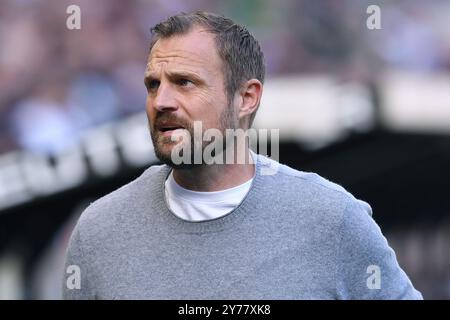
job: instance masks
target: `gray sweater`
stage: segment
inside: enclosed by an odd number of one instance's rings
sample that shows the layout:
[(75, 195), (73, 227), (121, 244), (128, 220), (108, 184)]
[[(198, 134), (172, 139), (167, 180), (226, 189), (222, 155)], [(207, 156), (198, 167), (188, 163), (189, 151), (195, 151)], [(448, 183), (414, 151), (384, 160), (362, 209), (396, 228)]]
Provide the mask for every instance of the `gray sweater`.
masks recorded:
[[(164, 194), (164, 182), (171, 170), (167, 165), (152, 166), (137, 179), (91, 204), (81, 216), (70, 240), (63, 283), (64, 298), (69, 299), (422, 299), (421, 294), (414, 288), (406, 274), (398, 265), (395, 254), (371, 216), (372, 211), (368, 204), (355, 198), (341, 187), (315, 174), (298, 171), (258, 154), (256, 174), (249, 192), (240, 204), (230, 213), (217, 219), (199, 222), (189, 222), (176, 217), (167, 207)], [(267, 174), (269, 168), (277, 168), (276, 174)]]

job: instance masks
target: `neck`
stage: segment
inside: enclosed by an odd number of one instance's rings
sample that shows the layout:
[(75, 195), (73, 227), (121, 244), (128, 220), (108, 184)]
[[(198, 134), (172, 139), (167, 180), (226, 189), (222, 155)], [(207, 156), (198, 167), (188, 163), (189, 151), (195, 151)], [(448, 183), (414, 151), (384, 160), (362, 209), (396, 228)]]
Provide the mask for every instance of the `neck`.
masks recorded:
[(255, 168), (251, 154), (247, 147), (246, 152), (248, 155), (248, 162), (246, 159), (245, 164), (239, 164), (235, 162), (232, 164), (216, 164), (196, 166), (191, 169), (173, 169), (173, 176), (176, 182), (181, 186), (187, 189), (194, 191), (208, 192), (219, 191), (235, 187), (248, 181), (254, 176)]

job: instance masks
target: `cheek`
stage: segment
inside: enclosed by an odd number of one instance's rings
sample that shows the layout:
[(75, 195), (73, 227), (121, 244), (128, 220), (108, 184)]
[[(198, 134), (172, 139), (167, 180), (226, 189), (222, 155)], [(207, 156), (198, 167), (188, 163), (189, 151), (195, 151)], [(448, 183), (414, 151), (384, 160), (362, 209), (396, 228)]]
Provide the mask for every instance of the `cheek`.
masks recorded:
[(145, 107), (148, 123), (148, 124), (150, 127), (150, 129), (153, 129), (153, 125), (154, 121), (156, 115), (155, 108), (152, 107), (151, 102), (147, 96)]
[(152, 107), (150, 98), (147, 94), (146, 103), (145, 101), (145, 106), (146, 112), (149, 118), (150, 118), (150, 117), (154, 112), (154, 108)]
[(148, 94), (147, 94), (145, 102), (145, 106), (147, 113), (149, 109), (149, 102), (150, 102)]
[(224, 98), (223, 92), (218, 90), (206, 90), (198, 92), (194, 97), (195, 103), (191, 104), (193, 105), (195, 104), (195, 115), (193, 114), (194, 118), (197, 119), (202, 120), (205, 126), (212, 125), (216, 125), (222, 111), (227, 105), (227, 101), (225, 96)]

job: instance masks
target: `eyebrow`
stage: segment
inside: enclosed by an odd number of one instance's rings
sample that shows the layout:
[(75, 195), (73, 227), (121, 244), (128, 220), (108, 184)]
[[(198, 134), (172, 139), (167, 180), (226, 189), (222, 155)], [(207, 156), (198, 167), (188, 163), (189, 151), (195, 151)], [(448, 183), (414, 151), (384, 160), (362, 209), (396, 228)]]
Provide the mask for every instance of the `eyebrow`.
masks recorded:
[[(171, 81), (180, 79), (181, 78), (186, 78), (201, 83), (205, 82), (204, 81), (200, 76), (192, 72), (184, 71), (169, 71), (168, 73), (167, 71), (168, 77)], [(155, 74), (155, 73), (150, 71), (145, 73), (144, 78), (144, 82), (147, 83), (150, 81), (155, 80), (158, 78)]]

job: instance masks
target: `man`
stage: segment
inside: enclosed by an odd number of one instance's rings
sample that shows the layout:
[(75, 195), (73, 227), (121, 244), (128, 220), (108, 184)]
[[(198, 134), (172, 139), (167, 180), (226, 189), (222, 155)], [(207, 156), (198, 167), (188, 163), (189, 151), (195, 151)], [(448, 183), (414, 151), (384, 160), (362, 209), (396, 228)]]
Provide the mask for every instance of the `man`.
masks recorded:
[[(356, 199), (342, 188), (315, 174), (298, 171), (249, 150), (246, 142), (237, 143), (226, 135), (226, 129), (249, 129), (259, 106), (263, 88), (264, 72), (263, 56), (258, 43), (246, 29), (223, 17), (208, 13), (196, 12), (171, 17), (153, 28), (154, 37), (144, 78), (148, 93), (146, 105), (152, 140), (158, 157), (164, 164), (150, 167), (139, 178), (95, 202), (83, 213), (72, 235), (65, 267), (80, 271), (78, 287), (72, 284), (72, 274), (65, 274), (64, 297), (70, 299), (366, 299), (418, 299), (422, 297), (399, 266), (394, 253), (371, 216), (371, 207), (366, 203)], [(234, 160), (225, 162), (192, 161), (194, 152), (207, 150), (207, 144), (195, 138), (195, 125), (198, 121), (202, 126), (201, 133), (213, 129), (227, 136), (214, 144), (222, 147), (211, 153), (217, 158)], [(238, 152), (227, 159), (224, 155), (230, 148)], [(182, 154), (185, 162), (174, 161), (177, 155)], [(243, 163), (235, 160), (243, 154), (247, 156)], [(270, 174), (262, 174), (269, 168), (277, 168)]]

